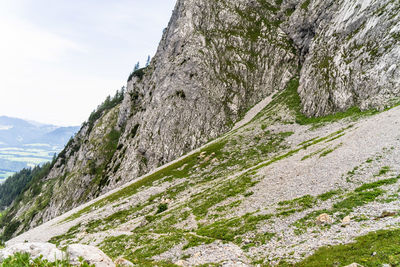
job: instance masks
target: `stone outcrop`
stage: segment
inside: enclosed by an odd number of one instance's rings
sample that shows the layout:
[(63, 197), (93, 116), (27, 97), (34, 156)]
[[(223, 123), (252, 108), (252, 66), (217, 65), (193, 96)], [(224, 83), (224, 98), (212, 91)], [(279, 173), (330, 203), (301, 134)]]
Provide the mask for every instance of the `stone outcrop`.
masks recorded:
[(297, 9), (287, 24), (291, 35), (297, 32), (296, 25), (308, 25), (307, 33), (304, 38), (293, 38), (295, 42), (302, 47), (306, 44), (304, 60), (301, 70), (299, 92), (303, 105), (304, 112), (310, 116), (317, 116), (326, 115), (338, 111), (343, 111), (353, 106), (357, 106), (363, 109), (377, 108), (381, 109), (398, 101), (400, 94), (400, 15), (400, 4), (395, 1), (370, 1), (359, 0), (355, 1), (309, 1), (307, 8)]
[(28, 253), (34, 259), (41, 256), (46, 260), (53, 262), (57, 260), (61, 260), (66, 258), (66, 254), (57, 248), (54, 244), (46, 243), (19, 243), (21, 244), (16, 244), (5, 248), (0, 250), (0, 262), (9, 257), (17, 253)]
[(69, 260), (71, 264), (76, 265), (80, 264), (80, 259), (82, 259), (90, 265), (93, 265), (97, 267), (111, 267), (116, 266), (111, 259), (99, 249), (93, 246), (84, 245), (78, 244), (72, 244), (67, 247), (66, 251)]
[[(110, 258), (106, 255), (99, 249), (93, 246), (84, 245), (78, 244), (72, 244), (67, 247), (65, 253), (57, 248), (56, 245), (48, 243), (18, 243), (0, 250), (0, 262), (9, 257), (17, 253), (27, 253), (34, 259), (40, 257), (50, 262), (61, 261), (68, 259), (69, 263), (75, 266), (77, 266), (84, 262), (97, 267), (109, 267), (116, 266)], [(126, 261), (122, 262), (121, 260), (121, 266), (129, 266)]]

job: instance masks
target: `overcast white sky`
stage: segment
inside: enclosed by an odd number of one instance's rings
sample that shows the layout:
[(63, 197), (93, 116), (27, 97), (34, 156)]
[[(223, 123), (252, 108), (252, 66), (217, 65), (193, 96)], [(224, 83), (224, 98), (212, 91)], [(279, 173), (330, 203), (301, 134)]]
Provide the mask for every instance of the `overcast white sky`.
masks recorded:
[(176, 0), (7, 0), (0, 0), (0, 115), (4, 115), (60, 125), (79, 125), (88, 118), (91, 111), (97, 107), (109, 94), (113, 94), (125, 84), (128, 76), (137, 61), (144, 65), (148, 55), (153, 56), (161, 38), (162, 31), (167, 25), (175, 4)]

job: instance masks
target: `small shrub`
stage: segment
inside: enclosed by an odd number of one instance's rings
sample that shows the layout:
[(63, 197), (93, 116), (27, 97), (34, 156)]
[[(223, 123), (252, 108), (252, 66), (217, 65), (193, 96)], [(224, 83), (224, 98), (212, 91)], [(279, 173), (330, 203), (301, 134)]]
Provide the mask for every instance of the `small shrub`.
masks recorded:
[(181, 98), (184, 99), (186, 98), (185, 92), (183, 90), (180, 90), (176, 91), (176, 96)]
[(303, 2), (301, 6), (301, 8), (307, 11), (310, 3), (310, 0), (307, 0)]
[(163, 212), (167, 210), (168, 209), (168, 205), (167, 203), (163, 203), (159, 205), (156, 213), (158, 214)]
[(145, 73), (146, 67), (145, 68), (141, 68), (136, 70), (130, 74), (128, 78), (128, 82), (132, 80), (134, 78), (132, 77), (136, 77), (140, 80), (138, 81), (141, 81)]

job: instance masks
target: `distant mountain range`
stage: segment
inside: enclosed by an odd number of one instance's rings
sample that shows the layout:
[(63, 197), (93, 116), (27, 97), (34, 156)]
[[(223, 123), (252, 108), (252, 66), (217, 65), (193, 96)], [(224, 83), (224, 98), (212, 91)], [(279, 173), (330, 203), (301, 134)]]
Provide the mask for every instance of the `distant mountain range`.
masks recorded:
[(54, 154), (59, 152), (73, 135), (79, 130), (79, 126), (62, 127), (54, 125), (46, 124), (15, 118), (4, 116), (0, 116), (0, 181), (15, 172), (20, 170), (25, 167), (33, 166), (50, 160)]
[(0, 147), (8, 147), (12, 146), (17, 147), (23, 147), (27, 145), (40, 144), (54, 146), (64, 146), (71, 136), (79, 130), (79, 126), (63, 127), (39, 123), (11, 117), (0, 116)]

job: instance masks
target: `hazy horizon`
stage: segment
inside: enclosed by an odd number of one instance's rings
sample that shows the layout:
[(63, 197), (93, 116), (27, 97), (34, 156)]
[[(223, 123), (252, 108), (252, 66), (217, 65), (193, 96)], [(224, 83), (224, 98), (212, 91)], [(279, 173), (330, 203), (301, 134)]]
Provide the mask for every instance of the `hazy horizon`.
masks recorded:
[(0, 43), (0, 87), (0, 116), (6, 116), (61, 126), (74, 126), (81, 125), (95, 108), (109, 95), (113, 95), (115, 91), (125, 85), (127, 78), (137, 61), (144, 65), (148, 55), (153, 56), (161, 38), (163, 29), (167, 26), (176, 0), (151, 0), (146, 2), (137, 0), (118, 0), (114, 1), (96, 0), (73, 1), (63, 0), (54, 1), (46, 0), (2, 0), (0, 4), (0, 31), (5, 42)]

